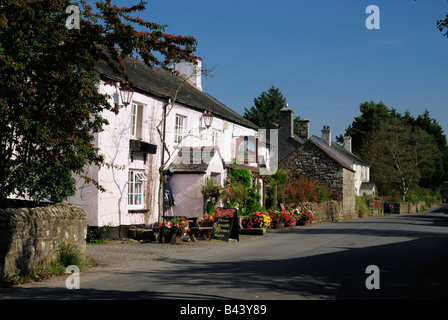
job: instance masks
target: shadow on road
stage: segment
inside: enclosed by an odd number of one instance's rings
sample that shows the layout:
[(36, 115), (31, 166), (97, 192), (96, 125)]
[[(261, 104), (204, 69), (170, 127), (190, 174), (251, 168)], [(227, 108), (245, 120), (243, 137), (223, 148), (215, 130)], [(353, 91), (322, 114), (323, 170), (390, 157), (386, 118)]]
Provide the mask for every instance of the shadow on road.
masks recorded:
[(181, 300), (185, 299), (192, 300), (225, 300), (225, 297), (205, 294), (194, 294), (190, 293), (186, 294), (175, 292), (136, 291), (107, 290), (85, 289), (69, 290), (65, 288), (34, 288), (18, 287), (4, 290), (7, 298), (2, 297), (2, 293), (0, 291), (0, 300), (56, 300)]
[[(448, 256), (441, 260), (431, 258), (425, 249), (434, 245), (436, 250), (446, 250), (448, 239), (445, 237), (438, 239), (435, 237), (408, 241), (384, 246), (377, 246), (360, 249), (343, 249), (338, 252), (307, 257), (276, 260), (255, 260), (235, 262), (203, 263), (187, 260), (167, 261), (168, 268), (155, 271), (131, 271), (132, 277), (170, 286), (182, 282), (182, 292), (174, 292), (170, 289), (166, 292), (143, 291), (97, 290), (88, 289), (70, 290), (63, 288), (15, 288), (8, 290), (11, 295), (23, 299), (66, 299), (159, 300), (182, 299), (195, 300), (212, 300), (233, 299), (227, 295), (199, 294), (189, 289), (200, 288), (206, 292), (210, 289), (214, 292), (230, 292), (243, 288), (252, 293), (243, 299), (254, 299), (254, 292), (259, 292), (263, 299), (279, 296), (295, 298), (355, 300), (396, 300), (418, 299), (422, 300), (447, 299), (446, 292), (448, 281), (446, 270), (448, 263)], [(368, 276), (365, 271), (368, 265), (377, 265), (380, 270), (380, 290), (368, 290), (364, 284)], [(419, 264), (420, 259), (428, 262)]]
[[(294, 296), (294, 295), (311, 298), (346, 299), (448, 299), (445, 292), (448, 285), (448, 279), (446, 271), (448, 264), (448, 257), (432, 260), (431, 255), (423, 251), (429, 246), (436, 246), (436, 250), (446, 250), (448, 239), (445, 237), (440, 239), (434, 238), (413, 240), (395, 244), (357, 249), (343, 249), (338, 252), (307, 257), (277, 260), (268, 260), (237, 262), (225, 262), (205, 264), (199, 264), (192, 261), (179, 261), (173, 271), (161, 270), (147, 275), (159, 281), (170, 283), (177, 276), (182, 275), (182, 281), (187, 286), (205, 286), (220, 288), (224, 291), (237, 287), (248, 288), (252, 291), (279, 293)], [(370, 265), (377, 265), (380, 270), (380, 290), (367, 290), (365, 284), (367, 276), (365, 269)], [(429, 262), (421, 265), (418, 261), (422, 259)]]
[[(289, 235), (300, 234), (300, 241), (307, 241), (307, 235), (336, 233), (357, 233), (368, 234), (403, 237), (412, 235), (412, 239), (390, 244), (358, 248), (354, 247), (340, 248), (335, 252), (300, 257), (283, 259), (212, 262), (208, 263), (182, 259), (164, 261), (165, 268), (158, 270), (141, 270), (129, 272), (136, 281), (150, 281), (158, 286), (166, 285), (166, 292), (146, 291), (96, 290), (83, 289), (75, 290), (44, 288), (15, 288), (7, 290), (3, 293), (26, 299), (142, 299), (151, 300), (164, 299), (197, 299), (214, 300), (234, 298), (228, 294), (237, 290), (239, 295), (247, 290), (247, 299), (253, 299), (255, 293), (259, 292), (262, 299), (279, 296), (287, 296), (293, 298), (362, 300), (367, 299), (403, 300), (410, 299), (429, 300), (447, 299), (446, 290), (448, 286), (448, 232), (412, 232), (408, 230), (372, 230), (361, 228), (334, 228), (329, 225), (288, 231)], [(398, 216), (399, 219), (411, 224), (417, 221), (425, 220), (440, 227), (448, 227), (448, 216), (439, 215), (447, 212), (445, 205), (442, 209), (420, 215)], [(367, 290), (365, 283), (367, 278), (366, 269), (369, 265), (376, 265), (380, 270), (380, 289)], [(222, 294), (200, 294), (201, 289), (205, 292), (222, 292)], [(182, 285), (179, 290), (173, 290), (180, 281)], [(121, 276), (127, 272), (120, 271)]]

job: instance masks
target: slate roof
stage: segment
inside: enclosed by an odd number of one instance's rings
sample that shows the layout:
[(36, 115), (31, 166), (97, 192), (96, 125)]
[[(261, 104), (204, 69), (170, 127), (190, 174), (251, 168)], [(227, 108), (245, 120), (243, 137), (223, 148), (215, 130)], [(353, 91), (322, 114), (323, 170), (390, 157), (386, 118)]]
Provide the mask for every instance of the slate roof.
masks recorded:
[(370, 193), (375, 190), (375, 183), (371, 182), (362, 182), (360, 188), (360, 193), (361, 195), (365, 193), (369, 194)]
[[(183, 81), (181, 77), (172, 74), (158, 67), (148, 67), (142, 61), (132, 57), (126, 57), (124, 61), (128, 75), (132, 82), (134, 90), (163, 99), (173, 99), (176, 91), (180, 88), (175, 102), (184, 105), (201, 112), (207, 111), (209, 109), (214, 116), (253, 129), (258, 129), (259, 127), (205, 92), (200, 90), (187, 81)], [(123, 82), (123, 78), (119, 78), (112, 70), (110, 66), (103, 64), (99, 65), (101, 77), (112, 80)]]
[(352, 153), (349, 152), (341, 146), (335, 142), (332, 142), (332, 143), (331, 147), (335, 149), (342, 154), (347, 157), (356, 164), (360, 165), (365, 166), (371, 167), (371, 165), (366, 162), (358, 157)]
[(338, 163), (347, 170), (353, 171), (355, 170), (351, 167), (351, 163), (353, 161), (346, 157), (332, 146), (336, 144), (337, 143), (333, 142), (331, 147), (320, 138), (316, 136), (312, 136), (308, 141), (316, 146), (324, 152), (332, 159)]

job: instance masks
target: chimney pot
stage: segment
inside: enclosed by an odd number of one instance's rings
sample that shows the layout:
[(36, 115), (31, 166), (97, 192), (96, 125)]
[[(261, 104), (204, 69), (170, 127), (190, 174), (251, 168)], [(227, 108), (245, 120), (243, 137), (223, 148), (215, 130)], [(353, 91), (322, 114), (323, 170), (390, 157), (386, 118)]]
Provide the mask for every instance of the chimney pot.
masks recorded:
[(321, 132), (322, 132), (322, 140), (327, 144), (330, 146), (331, 146), (331, 130), (329, 126), (324, 126)]

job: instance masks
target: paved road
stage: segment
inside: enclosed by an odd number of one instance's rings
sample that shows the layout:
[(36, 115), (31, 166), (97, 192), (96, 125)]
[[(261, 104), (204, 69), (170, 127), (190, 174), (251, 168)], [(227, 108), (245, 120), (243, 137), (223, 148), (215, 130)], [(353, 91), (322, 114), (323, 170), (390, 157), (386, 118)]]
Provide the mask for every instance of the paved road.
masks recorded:
[[(80, 290), (68, 290), (65, 286), (65, 277), (35, 283), (0, 291), (0, 299), (206, 299), (265, 299), (270, 300), (303, 299), (448, 299), (448, 204), (441, 208), (420, 214), (410, 215), (374, 217), (341, 223), (311, 225), (303, 228), (270, 233), (264, 236), (246, 237), (238, 242), (201, 242), (188, 245), (139, 244), (109, 245), (100, 249), (109, 248), (109, 256), (96, 255), (105, 261), (116, 260), (111, 265), (80, 273)], [(367, 290), (366, 285), (368, 265), (376, 265), (379, 269), (379, 289)], [(88, 246), (88, 250), (95, 256), (98, 246)]]

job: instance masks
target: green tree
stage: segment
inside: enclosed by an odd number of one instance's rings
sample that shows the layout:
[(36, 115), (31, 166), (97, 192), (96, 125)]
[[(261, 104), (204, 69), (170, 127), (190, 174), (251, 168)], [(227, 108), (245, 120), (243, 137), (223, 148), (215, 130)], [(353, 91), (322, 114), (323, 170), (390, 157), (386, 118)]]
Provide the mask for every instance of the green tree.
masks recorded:
[(444, 20), (438, 20), (437, 23), (437, 28), (438, 28), (440, 32), (446, 32), (442, 35), (448, 38), (448, 14), (447, 14)]
[(431, 136), (421, 128), (404, 123), (399, 117), (394, 117), (385, 121), (379, 126), (373, 130), (369, 131), (365, 140), (363, 149), (364, 151), (363, 158), (372, 165), (371, 178), (377, 185), (379, 190), (382, 194), (393, 195), (400, 195), (404, 202), (409, 191), (418, 186), (424, 176), (433, 166), (439, 155), (439, 151), (433, 142)]
[[(360, 104), (360, 109), (361, 115), (355, 118), (351, 125), (346, 129), (346, 135), (350, 135), (352, 138), (352, 152), (362, 157), (364, 153), (363, 146), (364, 146), (364, 142), (370, 132), (381, 125), (385, 121), (387, 121), (393, 117), (393, 112), (386, 106), (381, 102), (376, 104), (374, 101), (366, 102)], [(343, 138), (344, 137), (340, 136), (336, 138), (339, 142), (343, 142)]]
[(420, 185), (424, 187), (438, 187), (442, 183), (448, 179), (448, 152), (447, 139), (442, 128), (435, 118), (431, 118), (429, 111), (426, 109), (424, 113), (418, 116), (413, 123), (413, 125), (420, 128), (429, 134), (433, 143), (437, 148), (439, 152), (437, 158), (432, 165), (427, 168), (425, 172), (423, 172), (423, 177)]
[[(83, 175), (83, 169), (87, 164), (104, 165), (104, 160), (94, 142), (94, 134), (101, 131), (108, 122), (101, 116), (104, 110), (119, 112), (108, 102), (110, 97), (98, 93), (98, 64), (108, 63), (119, 76), (132, 85), (122, 61), (126, 56), (138, 53), (146, 65), (167, 68), (170, 61), (186, 60), (196, 62), (194, 55), (196, 41), (193, 37), (175, 36), (164, 33), (165, 26), (143, 20), (133, 16), (136, 12), (143, 11), (146, 3), (142, 2), (134, 6), (120, 8), (111, 4), (111, 0), (95, 1), (95, 10), (84, 0), (80, 1), (79, 29), (66, 27), (67, 14), (65, 9), (72, 3), (68, 0), (50, 0), (46, 1), (26, 0), (4, 0), (0, 7), (0, 201), (13, 193), (19, 196), (27, 194), (37, 201), (47, 199), (58, 202), (62, 201), (75, 192), (75, 182), (73, 175)], [(83, 176), (87, 182), (94, 182), (100, 188), (99, 184), (87, 176)]]
[(355, 141), (361, 141), (361, 148), (358, 148), (362, 158), (372, 165), (371, 180), (376, 183), (381, 194), (392, 195), (400, 195), (404, 200), (411, 189), (416, 187), (433, 173), (441, 154), (432, 135), (416, 124), (416, 120), (407, 113), (403, 117), (394, 110), (390, 110), (383, 105), (369, 104), (371, 106), (361, 109), (367, 113), (358, 117), (351, 128), (357, 128), (357, 131), (350, 131), (359, 139)]
[[(438, 188), (447, 177), (448, 167), (447, 141), (442, 129), (435, 119), (431, 118), (428, 110), (416, 118), (411, 115), (408, 110), (403, 116), (394, 109), (390, 109), (382, 103), (371, 102), (363, 102), (360, 106), (361, 115), (357, 117), (347, 129), (345, 133), (352, 136), (354, 152), (372, 165), (371, 178), (377, 185), (381, 193), (390, 195), (398, 193), (405, 196), (412, 188), (419, 186), (434, 189)], [(337, 137), (340, 142), (342, 137)]]
[(286, 100), (279, 89), (271, 85), (271, 88), (267, 91), (263, 91), (259, 97), (254, 99), (254, 105), (249, 110), (245, 107), (245, 112), (243, 116), (255, 124), (261, 127), (265, 126), (267, 123), (271, 122), (279, 124), (280, 120), (280, 111), (286, 104)]

